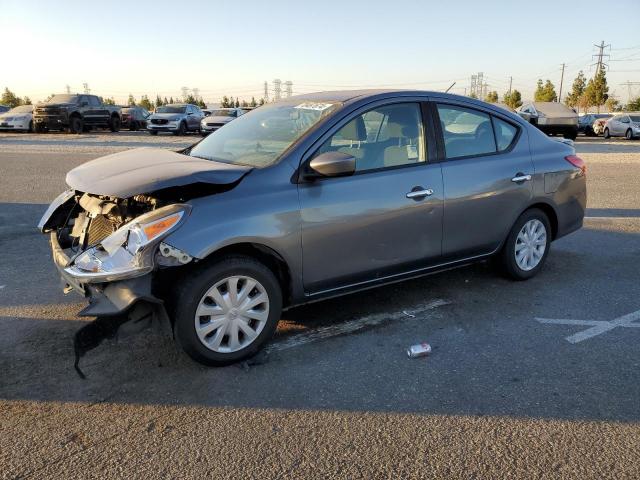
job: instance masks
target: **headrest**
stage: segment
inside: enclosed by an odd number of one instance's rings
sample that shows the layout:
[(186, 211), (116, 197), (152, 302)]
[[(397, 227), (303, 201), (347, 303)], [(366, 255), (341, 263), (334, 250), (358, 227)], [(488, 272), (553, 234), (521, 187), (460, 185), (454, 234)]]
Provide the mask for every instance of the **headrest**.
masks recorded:
[(367, 138), (365, 124), (362, 116), (359, 116), (344, 126), (341, 130), (341, 135), (343, 139), (353, 141), (365, 141)]
[(403, 125), (402, 125), (398, 123), (392, 123), (390, 122), (386, 125), (385, 132), (387, 138), (399, 138), (403, 137)]

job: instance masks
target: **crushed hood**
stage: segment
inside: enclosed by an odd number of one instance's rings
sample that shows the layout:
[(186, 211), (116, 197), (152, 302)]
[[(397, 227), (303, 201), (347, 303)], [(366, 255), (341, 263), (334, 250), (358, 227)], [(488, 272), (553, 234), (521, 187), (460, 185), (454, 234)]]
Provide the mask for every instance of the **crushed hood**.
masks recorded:
[(148, 148), (140, 148), (104, 156), (76, 167), (67, 174), (66, 181), (70, 187), (81, 192), (125, 198), (139, 194), (148, 193), (167, 188), (199, 183), (222, 185), (234, 183), (241, 179), (253, 167), (222, 163), (193, 157), (162, 149)]

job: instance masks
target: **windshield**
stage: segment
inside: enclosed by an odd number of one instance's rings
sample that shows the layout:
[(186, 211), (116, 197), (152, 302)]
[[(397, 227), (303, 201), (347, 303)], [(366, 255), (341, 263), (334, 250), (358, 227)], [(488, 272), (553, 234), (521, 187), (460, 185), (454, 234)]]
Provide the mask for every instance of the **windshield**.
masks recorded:
[(156, 113), (185, 113), (187, 107), (183, 106), (161, 106), (156, 109)]
[(629, 117), (632, 122), (640, 122), (640, 115), (630, 115)]
[(212, 112), (211, 111), (211, 116), (220, 116), (222, 117), (227, 116), (232, 117), (230, 116), (235, 116), (235, 111), (229, 110), (216, 110)]
[(281, 154), (320, 120), (341, 106), (339, 102), (280, 102), (264, 106), (240, 117), (212, 134), (192, 148), (190, 155), (210, 160), (261, 167), (269, 165), (278, 159)]
[(14, 108), (10, 110), (10, 113), (31, 113), (33, 110), (33, 105), (23, 105)]
[(46, 103), (77, 103), (78, 99), (78, 95), (62, 94), (57, 94), (59, 95), (55, 95)]

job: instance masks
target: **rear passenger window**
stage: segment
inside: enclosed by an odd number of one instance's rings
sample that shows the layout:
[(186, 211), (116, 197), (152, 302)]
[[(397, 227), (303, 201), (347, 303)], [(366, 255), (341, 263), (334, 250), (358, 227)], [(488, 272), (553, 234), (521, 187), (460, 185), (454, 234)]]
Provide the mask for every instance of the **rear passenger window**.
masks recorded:
[(489, 115), (479, 111), (451, 105), (437, 105), (438, 112), (441, 124), (444, 139), (446, 156), (448, 159), (461, 157), (476, 156), (496, 152), (496, 146), (491, 119)]
[(495, 132), (496, 142), (497, 140), (498, 151), (503, 151), (508, 149), (512, 143), (516, 135), (517, 131), (516, 127), (504, 121), (494, 117), (493, 119)]

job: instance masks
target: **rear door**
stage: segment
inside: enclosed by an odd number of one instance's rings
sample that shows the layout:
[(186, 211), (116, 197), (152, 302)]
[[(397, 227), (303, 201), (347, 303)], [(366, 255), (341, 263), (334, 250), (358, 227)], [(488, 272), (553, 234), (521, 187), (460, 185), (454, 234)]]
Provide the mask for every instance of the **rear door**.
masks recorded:
[(353, 176), (321, 179), (299, 185), (302, 225), (303, 263), (303, 279), (306, 292), (315, 293), (387, 277), (437, 262), (441, 256), (443, 191), (440, 164), (436, 162), (436, 151), (432, 128), (425, 128), (425, 120), (420, 102), (386, 103), (360, 110), (342, 121), (327, 134), (321, 144), (306, 161), (321, 153), (338, 150), (356, 158), (356, 172)]
[(507, 117), (460, 102), (438, 102), (435, 106), (438, 122), (441, 152), (444, 158), (442, 169), (444, 189), (443, 240), (443, 260), (471, 257), (491, 252), (498, 248), (519, 215), (528, 206), (532, 196), (532, 178), (534, 171), (527, 136), (522, 134), (521, 127)]

